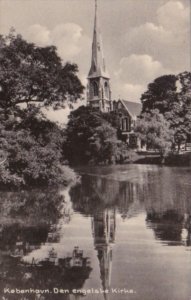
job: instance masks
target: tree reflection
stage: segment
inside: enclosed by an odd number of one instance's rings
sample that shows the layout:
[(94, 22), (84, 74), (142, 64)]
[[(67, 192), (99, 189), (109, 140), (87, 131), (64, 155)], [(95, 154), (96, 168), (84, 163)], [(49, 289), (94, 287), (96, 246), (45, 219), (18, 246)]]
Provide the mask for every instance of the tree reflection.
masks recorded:
[(172, 176), (173, 169), (169, 168), (165, 168), (163, 172), (163, 176), (158, 176), (157, 181), (153, 184), (148, 183), (145, 187), (145, 194), (144, 192), (145, 200), (145, 207), (147, 214), (146, 222), (147, 226), (153, 229), (156, 239), (163, 241), (167, 245), (171, 246), (182, 245), (189, 245), (189, 241), (188, 243), (183, 236), (183, 229), (187, 230), (187, 234), (189, 238), (189, 232), (190, 230), (188, 225), (186, 225), (188, 219), (191, 214), (191, 202), (188, 196), (191, 192), (191, 186), (183, 183), (180, 177)]
[(173, 210), (168, 210), (162, 213), (152, 212), (154, 213), (149, 213), (148, 212), (146, 221), (148, 226), (153, 229), (156, 239), (159, 239), (166, 242), (169, 245), (180, 245), (185, 243), (182, 240), (182, 232), (184, 224), (184, 215), (182, 215)]
[[(1, 266), (0, 277), (0, 290), (6, 287), (22, 289), (48, 289), (59, 288), (68, 289), (71, 294), (72, 289), (82, 288), (91, 271), (90, 262), (88, 257), (84, 255), (82, 250), (76, 249), (64, 257), (58, 257), (57, 250), (53, 247), (48, 251), (51, 244), (59, 243), (61, 231), (63, 224), (70, 221), (71, 208), (69, 203), (65, 201), (64, 196), (57, 191), (36, 191), (26, 192), (19, 193), (2, 193), (0, 198), (1, 214), (3, 221), (0, 228), (0, 262)], [(24, 297), (17, 294), (6, 294), (5, 299), (13, 299), (17, 300), (24, 299), (37, 299), (35, 295), (33, 294), (25, 294)], [(69, 299), (67, 295), (58, 295), (54, 295), (54, 299)], [(46, 299), (52, 299), (52, 295), (46, 295)], [(38, 253), (42, 253), (40, 258)]]
[(5, 221), (6, 224), (10, 220), (11, 224), (15, 218), (18, 223), (22, 223), (39, 224), (45, 223), (47, 224), (56, 223), (58, 219), (62, 216), (62, 209), (64, 201), (64, 195), (60, 194), (58, 190), (45, 190), (38, 190), (15, 192), (0, 192), (0, 213), (1, 221)]
[[(141, 191), (141, 187), (137, 184), (129, 182), (122, 181), (112, 180), (105, 178), (94, 176), (88, 176), (84, 175), (82, 179), (81, 183), (73, 187), (70, 191), (71, 200), (73, 204), (73, 209), (85, 215), (92, 215), (96, 212), (100, 212), (107, 208), (117, 208), (119, 212), (124, 220), (128, 215), (129, 209), (132, 204), (136, 202), (137, 206), (137, 210), (138, 212), (141, 206), (140, 201), (142, 201)], [(140, 197), (137, 196), (140, 195)]]
[[(26, 290), (28, 289), (37, 290), (35, 289), (45, 290), (47, 289), (51, 292), (55, 289), (53, 288), (68, 290), (68, 293), (64, 294), (53, 295), (49, 294), (46, 295), (46, 299), (68, 299), (68, 295), (72, 293), (73, 289), (81, 289), (83, 286), (86, 279), (88, 278), (91, 271), (92, 270), (89, 264), (87, 257), (82, 257), (82, 265), (78, 266), (68, 266), (66, 262), (69, 259), (73, 259), (73, 252), (71, 257), (69, 256), (64, 259), (58, 259), (56, 264), (53, 260), (46, 260), (49, 258), (47, 257), (37, 265), (33, 264), (27, 265), (20, 263), (15, 259), (11, 261), (6, 261), (7, 265), (6, 270), (7, 271), (1, 272), (1, 278), (0, 287), (2, 291), (4, 287), (12, 289), (22, 289)], [(14, 299), (19, 300), (23, 298), (18, 295), (12, 294), (14, 295), (6, 295), (7, 299)], [(25, 299), (35, 299), (35, 295), (31, 293), (26, 295), (25, 294)]]
[(108, 179), (101, 178), (94, 176), (83, 176), (80, 184), (78, 184), (71, 188), (70, 192), (71, 200), (73, 204), (73, 209), (85, 215), (92, 215), (95, 211), (99, 211), (107, 207), (111, 207), (115, 206), (115, 204), (118, 198), (119, 186), (119, 182), (116, 181), (114, 184), (112, 180), (106, 180)]
[(190, 214), (185, 214), (185, 219), (184, 217), (185, 223), (185, 228), (186, 228), (188, 233), (187, 235), (186, 244), (187, 246), (191, 246), (191, 214), (189, 215)]
[(154, 182), (152, 182), (152, 177), (148, 171), (148, 181), (144, 181), (144, 184), (140, 184), (132, 182), (120, 181), (108, 179), (105, 177), (83, 175), (81, 184), (79, 184), (71, 189), (70, 194), (74, 210), (75, 210), (85, 215), (92, 215), (94, 218), (96, 213), (104, 212), (107, 209), (116, 209), (124, 220), (132, 217), (144, 210), (146, 210), (146, 224), (155, 232), (155, 238), (160, 240), (169, 245), (185, 245), (185, 241), (182, 236), (183, 228), (188, 231), (187, 245), (190, 245), (190, 224), (188, 227), (185, 216), (187, 215), (191, 216), (191, 201), (187, 196), (191, 191), (191, 185), (183, 185), (179, 177), (173, 177), (171, 173), (174, 171), (169, 168), (159, 170), (163, 176), (153, 177)]

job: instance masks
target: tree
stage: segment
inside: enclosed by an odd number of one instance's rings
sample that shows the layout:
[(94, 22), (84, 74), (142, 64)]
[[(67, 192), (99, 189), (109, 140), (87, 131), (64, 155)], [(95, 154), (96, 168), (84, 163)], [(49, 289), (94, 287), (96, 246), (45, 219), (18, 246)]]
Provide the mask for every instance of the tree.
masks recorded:
[(187, 138), (191, 143), (191, 73), (189, 72), (183, 72), (178, 75), (179, 82), (180, 80), (181, 88), (179, 94), (180, 101), (182, 104), (182, 109), (183, 121), (184, 129), (183, 127), (184, 133), (187, 137)]
[(35, 45), (26, 41), (20, 36), (11, 31), (7, 37), (0, 36), (0, 64), (1, 68), (0, 73), (0, 107), (6, 110), (15, 108), (16, 105), (34, 103), (40, 104), (44, 106), (63, 107), (66, 100), (73, 102), (81, 96), (84, 88), (77, 76), (78, 69), (77, 65), (68, 63), (62, 64), (61, 58), (57, 54), (56, 47), (52, 46), (44, 47), (38, 47)]
[(4, 164), (0, 166), (0, 181), (1, 187), (37, 186), (67, 184), (77, 179), (74, 172), (66, 166), (63, 166), (64, 160), (63, 151), (63, 145), (65, 138), (63, 130), (56, 124), (48, 120), (42, 115), (36, 115), (35, 110), (27, 108), (23, 112), (24, 118), (20, 115), (19, 120), (11, 120), (9, 119), (1, 125), (0, 138), (0, 145), (6, 155), (6, 160)]
[(153, 82), (148, 85), (148, 89), (147, 90), (141, 97), (141, 101), (143, 105), (142, 110), (142, 112), (150, 111), (151, 110), (156, 109), (160, 110), (158, 111), (163, 114), (171, 110), (171, 107), (174, 102), (177, 102), (177, 96), (176, 92), (177, 88), (176, 85), (177, 77), (174, 75), (165, 75), (155, 79)]
[(174, 141), (180, 149), (180, 145), (188, 140), (191, 132), (191, 72), (184, 72), (177, 75), (168, 75), (162, 76), (156, 79), (148, 85), (148, 90), (142, 95), (141, 100), (143, 105), (142, 114), (146, 112), (150, 112), (154, 109), (158, 109), (159, 111), (169, 123), (171, 128), (174, 132)]
[(150, 112), (146, 112), (142, 114), (140, 118), (137, 121), (136, 127), (135, 130), (140, 140), (147, 144), (147, 147), (152, 149), (156, 149), (160, 151), (161, 157), (165, 157), (167, 155), (171, 148), (173, 143), (174, 137), (173, 139), (174, 134), (173, 130), (170, 129), (170, 124), (158, 110), (151, 110)]
[(98, 163), (101, 162), (115, 163), (116, 159), (117, 159), (118, 153), (119, 144), (122, 143), (117, 138), (116, 129), (112, 127), (109, 123), (103, 122), (103, 124), (95, 128), (95, 132), (92, 137), (89, 138), (90, 144), (90, 148), (93, 158), (94, 161)]
[(95, 112), (89, 107), (81, 106), (76, 110), (72, 111), (69, 116), (69, 121), (66, 130), (66, 135), (65, 152), (68, 159), (70, 163), (77, 164), (81, 163), (83, 164), (90, 160), (91, 157), (89, 148), (90, 146), (89, 140), (92, 136), (96, 127), (100, 126), (102, 122), (101, 115), (99, 112)]
[(127, 150), (123, 143), (117, 139), (117, 134), (116, 129), (112, 127), (110, 123), (105, 120), (106, 116), (102, 113), (91, 108), (82, 106), (76, 110), (71, 112), (69, 119), (68, 125), (66, 129), (66, 135), (65, 150), (66, 156), (71, 164), (76, 164), (99, 163), (112, 163), (119, 160), (120, 156), (125, 155)]
[(78, 69), (76, 65), (68, 63), (63, 65), (61, 60), (56, 51), (55, 46), (45, 47), (39, 47), (24, 40), (20, 35), (11, 32), (7, 37), (0, 36), (0, 143), (0, 181), (1, 187), (51, 185), (66, 184), (76, 179), (75, 173), (68, 167), (63, 166), (64, 158), (63, 151), (64, 133), (58, 125), (48, 120), (42, 112), (40, 108), (43, 106), (51, 106), (55, 108), (63, 107), (66, 101), (73, 102), (82, 95), (83, 87), (77, 76)]

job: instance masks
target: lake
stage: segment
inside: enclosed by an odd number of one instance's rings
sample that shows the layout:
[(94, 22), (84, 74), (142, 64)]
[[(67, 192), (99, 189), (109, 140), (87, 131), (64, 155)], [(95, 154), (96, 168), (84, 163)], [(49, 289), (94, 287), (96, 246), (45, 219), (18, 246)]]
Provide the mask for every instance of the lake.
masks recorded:
[(71, 187), (58, 190), (36, 190), (17, 192), (0, 192), (0, 215), (1, 219), (0, 230), (0, 287), (1, 299), (6, 300), (12, 299), (19, 300), (73, 299), (124, 300), (191, 300), (191, 168), (172, 167), (149, 165), (124, 165), (122, 166), (96, 167), (82, 167), (75, 170), (81, 175), (81, 182)]

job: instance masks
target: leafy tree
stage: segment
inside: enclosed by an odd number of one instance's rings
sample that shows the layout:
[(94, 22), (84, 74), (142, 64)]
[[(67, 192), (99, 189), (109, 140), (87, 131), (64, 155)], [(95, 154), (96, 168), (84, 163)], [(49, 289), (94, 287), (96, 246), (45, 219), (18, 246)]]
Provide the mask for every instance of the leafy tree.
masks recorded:
[(77, 65), (68, 63), (63, 64), (60, 57), (57, 54), (56, 47), (52, 46), (44, 47), (38, 47), (35, 45), (26, 41), (20, 36), (11, 31), (7, 37), (0, 36), (0, 99), (0, 107), (7, 110), (14, 107), (19, 104), (37, 103), (46, 106), (53, 105), (54, 108), (63, 106), (66, 100), (73, 102), (81, 96), (84, 88), (77, 76), (78, 69)]
[(114, 163), (116, 159), (118, 152), (118, 147), (120, 142), (117, 138), (116, 131), (116, 129), (112, 127), (109, 123), (103, 123), (103, 124), (95, 128), (95, 132), (91, 138), (89, 139), (90, 143), (90, 149), (92, 153), (93, 159), (97, 162), (105, 162)]
[(148, 88), (146, 92), (141, 96), (141, 101), (143, 105), (142, 110), (142, 112), (150, 111), (151, 110), (156, 109), (160, 110), (158, 111), (163, 114), (171, 110), (172, 106), (174, 102), (177, 102), (177, 96), (176, 92), (177, 88), (176, 85), (177, 77), (174, 75), (165, 75), (155, 79), (153, 82), (148, 85)]
[(64, 137), (63, 131), (54, 123), (40, 116), (34, 116), (31, 110), (28, 114), (25, 111), (25, 118), (17, 120), (9, 120), (4, 123), (1, 131), (0, 138), (1, 147), (6, 154), (6, 162), (0, 166), (0, 184), (5, 187), (8, 186), (40, 186), (51, 185), (68, 184), (69, 182), (77, 179), (75, 174), (71, 169), (66, 166), (63, 166), (63, 155), (62, 151), (63, 147)]
[(105, 115), (98, 111), (93, 110), (92, 108), (88, 107), (81, 106), (76, 110), (71, 112), (66, 132), (65, 152), (68, 159), (70, 163), (76, 164), (97, 163), (111, 163), (117, 161), (119, 157), (126, 154), (127, 150), (123, 143), (117, 139), (117, 134), (116, 129), (112, 127), (110, 123), (105, 120)]
[(150, 112), (146, 112), (142, 114), (140, 118), (137, 121), (136, 127), (135, 130), (137, 133), (137, 135), (141, 140), (142, 141), (146, 143), (148, 148), (160, 150), (161, 157), (165, 157), (170, 150), (172, 146), (174, 138), (174, 133), (172, 129), (170, 129), (170, 124), (158, 110), (151, 110)]
[(90, 160), (91, 157), (90, 152), (90, 144), (89, 140), (94, 133), (95, 128), (101, 125), (102, 121), (101, 116), (99, 112), (95, 112), (89, 107), (81, 106), (76, 110), (72, 111), (69, 116), (69, 120), (68, 125), (66, 129), (66, 135), (65, 152), (68, 159), (70, 163), (78, 164), (81, 163), (83, 164)]
[(44, 47), (39, 47), (26, 41), (21, 36), (12, 31), (7, 37), (0, 36), (0, 182), (1, 186), (7, 186), (52, 185), (65, 184), (76, 179), (75, 173), (68, 167), (62, 166), (64, 161), (63, 151), (64, 133), (56, 124), (48, 120), (42, 113), (40, 108), (43, 106), (51, 106), (54, 108), (64, 107), (66, 101), (71, 103), (77, 100), (81, 95), (84, 89), (77, 75), (78, 70), (77, 65), (68, 63), (63, 64), (54, 46)]
[(184, 132), (186, 135), (189, 141), (191, 142), (191, 73), (189, 72), (182, 72), (184, 73), (180, 73), (178, 77), (181, 84), (181, 89), (179, 93), (179, 98), (181, 103), (182, 101), (182, 111), (184, 128)]
[(142, 114), (146, 112), (150, 112), (154, 109), (158, 109), (159, 111), (169, 123), (171, 128), (174, 132), (174, 140), (175, 144), (177, 144), (179, 149), (181, 144), (186, 142), (190, 138), (191, 134), (191, 72), (183, 72), (176, 76), (174, 75), (168, 75), (162, 76), (154, 80), (154, 82), (148, 85), (148, 90), (142, 95), (141, 100), (143, 105)]

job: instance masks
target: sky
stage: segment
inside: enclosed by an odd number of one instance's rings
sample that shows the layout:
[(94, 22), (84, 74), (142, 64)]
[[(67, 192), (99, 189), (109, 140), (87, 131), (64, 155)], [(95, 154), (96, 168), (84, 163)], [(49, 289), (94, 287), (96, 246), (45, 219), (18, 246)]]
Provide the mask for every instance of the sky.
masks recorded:
[[(141, 95), (147, 88), (148, 83), (152, 82), (156, 78), (165, 74), (177, 74), (186, 70), (190, 72), (191, 66), (190, 58), (191, 52), (191, 28), (190, 24), (191, 16), (191, 0), (98, 0), (98, 11), (100, 27), (101, 28), (106, 65), (111, 79), (112, 99), (122, 98), (130, 101), (139, 102)], [(90, 66), (94, 16), (94, 0), (0, 0), (0, 30), (1, 34), (7, 34), (12, 26), (25, 38), (29, 41), (35, 43), (40, 46), (56, 45), (59, 53), (65, 63), (67, 61), (77, 63), (79, 67), (79, 76), (83, 84), (86, 85), (86, 79)], [(53, 113), (50, 113), (52, 118), (63, 119), (67, 116), (68, 110)]]

